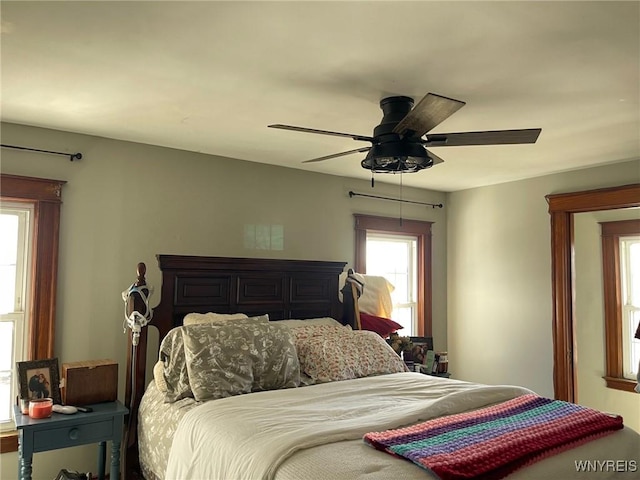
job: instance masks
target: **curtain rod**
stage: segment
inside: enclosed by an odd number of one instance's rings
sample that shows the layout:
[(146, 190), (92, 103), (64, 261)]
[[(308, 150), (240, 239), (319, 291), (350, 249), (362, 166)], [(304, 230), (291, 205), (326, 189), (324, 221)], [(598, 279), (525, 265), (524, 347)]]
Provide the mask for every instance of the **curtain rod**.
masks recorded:
[(69, 157), (70, 161), (74, 161), (74, 159), (78, 159), (78, 160), (82, 159), (82, 154), (78, 152), (79, 153), (70, 153), (53, 151), (37, 149), (28, 147), (16, 146), (14, 145), (0, 144), (0, 147), (14, 149), (30, 151), (56, 155), (67, 156)]
[(429, 203), (395, 198), (379, 196), (372, 195), (353, 192), (354, 191), (349, 191), (349, 197), (359, 196), (379, 199), (409, 203), (430, 206), (433, 208), (443, 208), (443, 203), (437, 204)]

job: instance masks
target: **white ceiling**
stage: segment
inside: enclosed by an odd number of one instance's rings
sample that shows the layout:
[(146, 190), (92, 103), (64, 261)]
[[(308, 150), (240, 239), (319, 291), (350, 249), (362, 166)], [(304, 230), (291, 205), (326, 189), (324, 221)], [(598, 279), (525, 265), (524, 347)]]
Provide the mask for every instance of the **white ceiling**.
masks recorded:
[[(370, 179), (370, 172), (359, 167), (364, 153), (308, 164), (301, 161), (367, 145), (350, 139), (270, 129), (267, 124), (282, 123), (370, 136), (382, 115), (377, 102), (389, 94), (421, 97), (429, 91), (464, 101), (468, 104), (430, 133), (542, 127), (542, 135), (534, 145), (453, 147), (432, 149), (445, 163), (418, 173), (402, 175), (404, 185), (451, 191), (590, 166), (640, 158), (640, 2), (459, 2), (455, 1), (389, 2), (61, 2), (1, 1), (2, 22), (1, 53), (1, 113), (3, 121), (66, 130), (344, 176)], [(377, 175), (377, 181), (399, 182), (397, 176)]]

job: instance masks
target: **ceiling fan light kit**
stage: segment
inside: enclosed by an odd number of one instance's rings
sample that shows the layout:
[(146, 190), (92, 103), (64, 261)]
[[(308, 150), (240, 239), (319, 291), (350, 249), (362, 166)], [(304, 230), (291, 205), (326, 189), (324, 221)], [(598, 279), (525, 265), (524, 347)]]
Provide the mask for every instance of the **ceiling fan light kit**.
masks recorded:
[(427, 151), (421, 144), (399, 141), (373, 145), (369, 150), (366, 157), (361, 163), (362, 168), (371, 170), (376, 173), (412, 173), (426, 168), (430, 168), (433, 164), (433, 160), (429, 157)]
[(352, 154), (367, 152), (365, 159), (361, 163), (362, 167), (376, 173), (414, 173), (444, 161), (427, 150), (426, 147), (516, 144), (535, 143), (542, 129), (529, 129), (450, 133), (441, 133), (424, 137), (426, 134), (464, 106), (464, 102), (428, 92), (415, 107), (413, 98), (402, 96), (384, 97), (379, 103), (384, 115), (381, 121), (374, 129), (372, 137), (346, 133), (279, 124), (270, 125), (268, 127), (309, 133), (347, 137), (357, 141), (371, 142), (371, 146), (329, 155), (305, 161), (305, 163), (322, 161)]

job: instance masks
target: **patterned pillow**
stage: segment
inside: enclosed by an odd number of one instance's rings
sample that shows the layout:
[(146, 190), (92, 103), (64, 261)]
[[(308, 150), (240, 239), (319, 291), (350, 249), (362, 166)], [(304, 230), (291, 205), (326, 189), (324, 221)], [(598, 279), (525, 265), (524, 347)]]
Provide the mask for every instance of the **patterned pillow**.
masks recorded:
[(298, 319), (276, 320), (279, 325), (285, 325), (291, 328), (298, 328), (312, 326), (324, 325), (336, 327), (344, 327), (341, 323), (334, 319), (330, 317), (319, 317), (321, 318), (316, 318), (300, 320)]
[(205, 314), (197, 313), (190, 313), (185, 316), (183, 320), (183, 325), (187, 326), (192, 325), (206, 323), (216, 323), (220, 324), (229, 321), (234, 321), (240, 319), (245, 319), (249, 317), (245, 314), (241, 313), (231, 314), (222, 314), (210, 312)]
[(292, 333), (296, 346), (301, 342), (308, 338), (316, 336), (321, 336), (339, 335), (343, 333), (353, 332), (350, 326), (344, 326), (340, 325), (336, 326), (332, 325), (310, 325), (308, 326), (300, 326), (292, 329)]
[(206, 330), (200, 325), (183, 327), (182, 333), (190, 387), (194, 397), (198, 401), (220, 398), (258, 391), (300, 386), (300, 371), (298, 359), (289, 328), (268, 323), (239, 324), (235, 321), (222, 325), (208, 324)]
[(158, 361), (153, 368), (153, 375), (156, 386), (161, 393), (166, 393), (167, 389), (167, 385), (166, 381), (164, 377), (164, 365), (162, 361)]
[(369, 376), (408, 371), (402, 360), (384, 340), (376, 332), (366, 331), (350, 331), (345, 329), (331, 331), (321, 335), (311, 335), (304, 338), (298, 338), (296, 342), (301, 371), (319, 383), (357, 378)]
[[(166, 385), (165, 400), (166, 403), (171, 403), (186, 397), (192, 397), (194, 396), (189, 383), (189, 379), (184, 349), (182, 330), (186, 328), (196, 329), (205, 329), (214, 324), (210, 323), (205, 323), (186, 327), (178, 327), (170, 330), (161, 343), (159, 351), (159, 360), (163, 362), (164, 367), (163, 372)], [(233, 320), (233, 325), (239, 325), (260, 323), (264, 323), (268, 324), (268, 314), (256, 317), (251, 317), (244, 319)]]

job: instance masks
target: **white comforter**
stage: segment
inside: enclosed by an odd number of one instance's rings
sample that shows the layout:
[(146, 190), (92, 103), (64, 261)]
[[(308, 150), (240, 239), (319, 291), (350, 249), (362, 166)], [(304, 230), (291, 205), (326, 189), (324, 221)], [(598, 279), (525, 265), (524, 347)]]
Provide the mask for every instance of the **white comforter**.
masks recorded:
[[(387, 479), (391, 476), (398, 479), (432, 478), (430, 473), (410, 463), (366, 446), (361, 439), (364, 433), (394, 428), (440, 416), (479, 408), (531, 392), (524, 388), (513, 386), (485, 386), (408, 372), (291, 389), (263, 392), (211, 401), (192, 409), (182, 419), (172, 443), (165, 480), (188, 479), (279, 479), (311, 480), (333, 478), (361, 480)], [(619, 478), (620, 472), (604, 466), (604, 460), (626, 460), (626, 474), (620, 478), (638, 478), (640, 435), (627, 428), (611, 435), (575, 448), (520, 470), (511, 475), (514, 479), (585, 478), (592, 480), (604, 478)], [(575, 460), (601, 460), (600, 472), (578, 472), (575, 466)]]
[(456, 413), (507, 400), (531, 391), (513, 386), (480, 386), (466, 382), (446, 381), (415, 373), (400, 373), (291, 389), (268, 391), (216, 400), (195, 408), (185, 415), (176, 432), (172, 445), (166, 475), (166, 479), (272, 479), (281, 463), (298, 450), (329, 443), (360, 438), (367, 432), (390, 429), (447, 414)]

